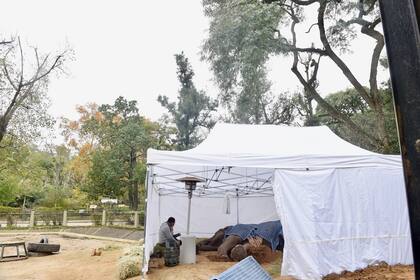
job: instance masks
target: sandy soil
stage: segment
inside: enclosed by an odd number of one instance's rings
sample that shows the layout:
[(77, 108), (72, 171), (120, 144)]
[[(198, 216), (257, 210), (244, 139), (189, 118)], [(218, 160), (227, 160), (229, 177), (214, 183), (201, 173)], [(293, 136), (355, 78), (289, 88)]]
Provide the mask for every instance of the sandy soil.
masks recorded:
[[(48, 237), (50, 243), (59, 243), (61, 247), (60, 253), (54, 255), (42, 256), (32, 256), (25, 260), (0, 263), (0, 279), (15, 280), (58, 280), (89, 280), (94, 279), (109, 280), (113, 280), (117, 279), (117, 260), (125, 246), (130, 246), (124, 243), (89, 239), (71, 239), (52, 235)], [(17, 236), (15, 237), (0, 237), (0, 242), (17, 241), (21, 240), (27, 242), (39, 242), (40, 236)], [(105, 248), (101, 256), (92, 257), (91, 255), (93, 248)], [(15, 250), (9, 250), (4, 253), (15, 253)]]
[[(99, 280), (117, 280), (117, 261), (122, 252), (129, 244), (117, 242), (88, 239), (72, 239), (52, 235), (48, 237), (50, 243), (61, 243), (61, 252), (55, 255), (32, 257), (25, 260), (0, 263), (0, 279), (15, 280)], [(151, 270), (146, 279), (151, 280), (182, 280), (186, 279), (197, 280), (205, 280), (224, 271), (236, 263), (215, 261), (215, 252), (202, 252), (197, 257), (197, 265), (179, 265), (175, 267), (164, 267)], [(385, 263), (354, 272), (346, 272), (339, 275), (329, 275), (325, 280), (346, 280), (401, 279), (414, 280), (414, 273), (413, 266), (395, 266), (389, 267)], [(291, 278), (280, 277), (280, 266), (282, 258), (281, 253), (277, 253), (267, 262), (263, 264), (264, 269), (276, 280), (291, 280)], [(38, 242), (41, 237), (34, 235), (14, 236), (6, 237), (0, 236), (0, 242), (17, 241), (21, 240), (27, 242)], [(101, 256), (91, 257), (93, 248), (105, 248)], [(9, 250), (5, 253), (15, 253), (14, 250)], [(136, 277), (131, 280), (140, 280), (142, 277)]]
[[(212, 252), (207, 253), (201, 253), (197, 257), (197, 264), (193, 265), (180, 265), (171, 268), (165, 267), (151, 270), (147, 277), (148, 280), (181, 280), (185, 279), (200, 280), (205, 280), (224, 271), (236, 263), (232, 262), (218, 262), (210, 261), (214, 256)], [(414, 280), (414, 271), (413, 266), (406, 266), (398, 265), (393, 267), (384, 264), (374, 266), (354, 272), (345, 272), (339, 275), (330, 275), (324, 278), (326, 280), (372, 280), (376, 279), (399, 280)], [(271, 261), (270, 263), (263, 263), (264, 269), (271, 275), (274, 280), (293, 280), (293, 278), (280, 276), (280, 267), (282, 259), (282, 255), (278, 252)], [(140, 280), (142, 278), (137, 276), (136, 280)]]
[[(235, 264), (234, 262), (210, 261), (215, 259), (216, 252), (201, 252), (197, 257), (197, 263), (193, 265), (180, 265), (173, 267), (166, 267), (151, 269), (148, 274), (146, 279), (151, 280), (183, 280), (187, 279), (196, 280), (208, 280), (212, 276), (219, 274)], [(280, 279), (291, 279), (289, 278), (280, 278), (280, 265), (282, 256), (281, 253), (276, 253), (272, 258), (270, 263), (264, 263), (263, 266), (275, 280)], [(137, 277), (132, 279), (140, 280), (142, 277)]]

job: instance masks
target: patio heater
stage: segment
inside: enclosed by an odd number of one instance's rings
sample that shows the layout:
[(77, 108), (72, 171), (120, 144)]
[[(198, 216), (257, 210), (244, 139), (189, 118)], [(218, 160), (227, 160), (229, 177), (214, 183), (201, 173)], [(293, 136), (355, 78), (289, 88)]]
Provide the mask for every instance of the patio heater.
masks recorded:
[(196, 263), (196, 240), (194, 236), (190, 236), (190, 227), (191, 205), (192, 194), (196, 187), (198, 182), (205, 182), (199, 178), (193, 177), (184, 177), (176, 180), (185, 183), (185, 188), (188, 192), (188, 199), (187, 228), (187, 232), (186, 236), (181, 236), (182, 245), (180, 249), (180, 263), (185, 264), (192, 264)]
[(191, 204), (192, 194), (195, 189), (198, 182), (203, 182), (205, 181), (201, 179), (196, 177), (188, 176), (189, 177), (185, 177), (178, 179), (177, 180), (177, 181), (186, 183), (185, 184), (185, 188), (188, 192), (188, 204), (187, 223), (187, 235), (189, 235), (190, 231), (190, 222), (191, 208)]

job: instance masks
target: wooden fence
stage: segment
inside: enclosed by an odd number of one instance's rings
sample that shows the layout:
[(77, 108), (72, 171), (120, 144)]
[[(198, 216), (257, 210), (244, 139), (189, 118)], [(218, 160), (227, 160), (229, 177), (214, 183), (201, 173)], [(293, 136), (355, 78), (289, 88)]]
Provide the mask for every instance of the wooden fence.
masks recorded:
[(28, 211), (4, 212), (0, 212), (0, 228), (11, 227), (30, 227), (28, 228), (39, 226), (66, 226), (70, 227), (83, 226), (119, 226), (137, 228), (143, 225), (144, 217), (143, 213), (139, 211), (129, 211), (107, 210), (86, 212), (75, 210), (64, 210), (60, 211), (30, 210)]

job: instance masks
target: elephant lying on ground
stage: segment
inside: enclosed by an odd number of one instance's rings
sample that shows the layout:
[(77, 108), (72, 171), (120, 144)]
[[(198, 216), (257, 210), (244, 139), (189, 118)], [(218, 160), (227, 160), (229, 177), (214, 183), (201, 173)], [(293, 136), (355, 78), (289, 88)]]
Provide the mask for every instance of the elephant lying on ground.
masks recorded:
[(219, 230), (210, 238), (202, 241), (197, 244), (198, 251), (217, 251), (219, 256), (222, 257), (230, 258), (236, 261), (239, 261), (248, 256), (252, 246), (265, 246), (271, 248), (272, 251), (276, 250), (283, 250), (284, 242), (282, 228), (280, 221), (272, 221), (259, 224), (240, 224), (233, 226), (229, 226)]

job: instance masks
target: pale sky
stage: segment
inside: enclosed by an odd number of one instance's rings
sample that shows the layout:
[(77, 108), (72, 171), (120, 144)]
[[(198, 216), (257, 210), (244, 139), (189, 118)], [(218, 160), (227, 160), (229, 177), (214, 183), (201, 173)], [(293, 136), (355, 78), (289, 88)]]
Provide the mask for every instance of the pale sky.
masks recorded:
[[(15, 0), (2, 2), (2, 15), (0, 19), (0, 32), (3, 36), (20, 35), (22, 40), (38, 47), (42, 52), (55, 52), (63, 49), (68, 45), (75, 50), (75, 60), (67, 65), (70, 74), (51, 81), (49, 95), (52, 101), (51, 114), (58, 118), (62, 116), (76, 118), (75, 106), (93, 102), (100, 104), (111, 103), (120, 95), (137, 100), (142, 114), (155, 121), (165, 112), (156, 100), (159, 94), (164, 94), (175, 100), (179, 86), (176, 75), (176, 67), (174, 54), (184, 51), (191, 63), (196, 74), (194, 82), (197, 88), (207, 91), (210, 96), (217, 97), (217, 90), (212, 81), (212, 75), (207, 64), (200, 60), (200, 50), (208, 30), (208, 20), (204, 15), (200, 0), (154, 1), (126, 0), (114, 1), (84, 0), (63, 1), (53, 0)], [(301, 88), (297, 80), (290, 71), (290, 59), (277, 59), (270, 62), (269, 67), (274, 91), (295, 91)], [(363, 83), (367, 83), (371, 47), (366, 48), (366, 41), (358, 40), (354, 43), (357, 54), (362, 50), (362, 54), (343, 56), (346, 61)], [(321, 83), (320, 91), (325, 94), (345, 88), (349, 85), (334, 65), (329, 63), (321, 65), (320, 77)]]

